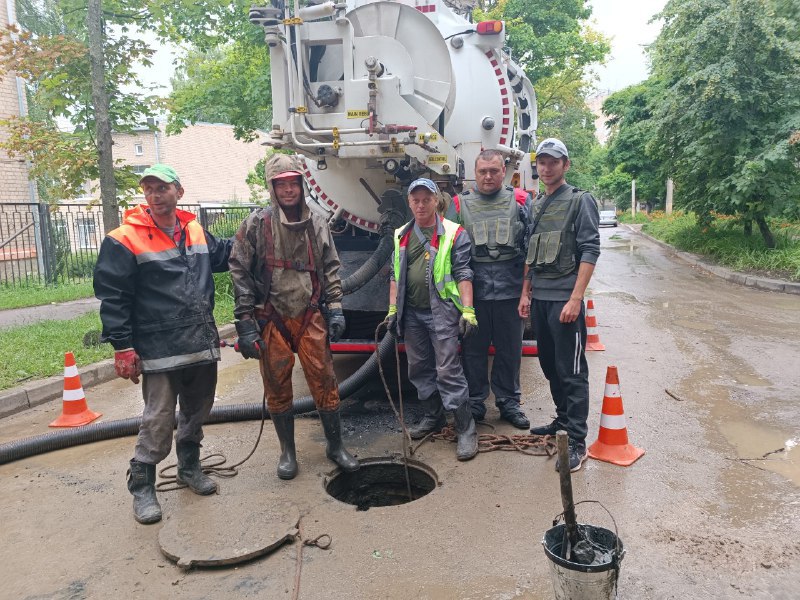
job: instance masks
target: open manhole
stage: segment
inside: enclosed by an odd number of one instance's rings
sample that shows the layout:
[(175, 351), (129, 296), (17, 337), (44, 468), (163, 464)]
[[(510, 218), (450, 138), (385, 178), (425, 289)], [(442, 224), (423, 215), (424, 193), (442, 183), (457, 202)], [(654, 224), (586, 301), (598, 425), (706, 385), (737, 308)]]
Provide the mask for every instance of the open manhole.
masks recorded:
[(396, 460), (388, 458), (368, 458), (360, 460), (361, 466), (358, 471), (350, 473), (337, 470), (324, 479), (326, 492), (341, 502), (357, 506), (357, 510), (367, 510), (372, 507), (395, 506), (411, 502), (428, 494), (436, 488), (438, 481), (435, 471), (423, 463), (411, 459), (405, 463), (400, 459)]

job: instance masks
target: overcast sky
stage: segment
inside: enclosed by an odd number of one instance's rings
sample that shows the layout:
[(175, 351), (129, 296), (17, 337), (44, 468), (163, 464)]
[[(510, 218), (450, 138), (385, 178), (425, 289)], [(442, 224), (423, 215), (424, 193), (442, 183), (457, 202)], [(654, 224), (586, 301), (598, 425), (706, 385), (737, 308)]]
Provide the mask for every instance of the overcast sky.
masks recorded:
[(661, 29), (661, 22), (649, 23), (650, 19), (663, 8), (667, 0), (589, 0), (593, 10), (592, 20), (595, 28), (611, 38), (612, 49), (606, 65), (596, 69), (599, 76), (598, 89), (602, 91), (608, 90), (615, 91), (644, 80), (647, 76), (648, 67), (644, 51), (644, 46), (653, 42)]
[[(592, 22), (595, 28), (611, 38), (612, 50), (607, 64), (596, 69), (599, 79), (597, 86), (600, 91), (615, 91), (643, 80), (647, 77), (647, 64), (643, 46), (652, 42), (657, 36), (661, 27), (660, 23), (647, 24), (653, 15), (662, 9), (667, 0), (588, 0), (593, 8)], [(143, 83), (162, 86), (158, 93), (165, 95), (170, 91), (169, 79), (173, 71), (174, 51), (166, 48), (160, 48), (154, 58), (154, 67), (143, 74)]]

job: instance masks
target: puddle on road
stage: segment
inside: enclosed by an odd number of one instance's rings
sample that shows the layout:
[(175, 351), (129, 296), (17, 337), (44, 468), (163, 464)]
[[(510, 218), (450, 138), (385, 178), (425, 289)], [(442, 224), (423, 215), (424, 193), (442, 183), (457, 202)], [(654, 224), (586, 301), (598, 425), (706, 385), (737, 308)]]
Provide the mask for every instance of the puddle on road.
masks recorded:
[[(719, 423), (718, 428), (725, 438), (736, 450), (738, 458), (754, 467), (759, 467), (784, 476), (800, 488), (800, 436), (795, 432), (794, 436), (769, 427), (751, 422), (733, 420), (729, 421), (724, 420)], [(719, 411), (715, 410), (711, 414)]]

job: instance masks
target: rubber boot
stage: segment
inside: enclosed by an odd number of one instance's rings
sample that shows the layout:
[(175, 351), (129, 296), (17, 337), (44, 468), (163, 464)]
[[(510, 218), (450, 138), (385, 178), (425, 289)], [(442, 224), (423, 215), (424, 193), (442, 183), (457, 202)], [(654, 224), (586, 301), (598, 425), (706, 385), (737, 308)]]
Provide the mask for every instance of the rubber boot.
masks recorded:
[(209, 495), (217, 492), (218, 486), (210, 477), (203, 473), (199, 459), (200, 451), (200, 445), (193, 442), (179, 442), (176, 447), (176, 452), (178, 460), (177, 475), (177, 482), (186, 485), (190, 490), (199, 495)]
[(454, 426), (457, 436), (457, 460), (464, 461), (472, 458), (478, 453), (478, 446), (477, 431), (468, 402), (463, 402), (454, 412)]
[(527, 417), (522, 410), (518, 399), (510, 398), (496, 401), (496, 405), (499, 410), (501, 419), (510, 423), (515, 427), (519, 429), (530, 429), (530, 423)]
[(329, 459), (336, 463), (343, 471), (350, 472), (357, 471), (360, 467), (359, 462), (344, 448), (341, 435), (341, 421), (338, 408), (330, 411), (318, 411), (327, 442), (326, 455)]
[(447, 423), (441, 399), (439, 395), (436, 393), (426, 399), (421, 401), (424, 411), (424, 415), (421, 421), (416, 425), (407, 429), (412, 440), (421, 439), (431, 433), (437, 433), (443, 429)]
[(162, 511), (156, 496), (155, 484), (156, 478), (156, 470), (155, 465), (143, 463), (132, 459), (130, 463), (130, 468), (127, 474), (127, 486), (133, 497), (133, 510), (135, 520), (142, 524), (150, 524), (158, 522), (162, 519)]
[(294, 435), (294, 415), (291, 409), (282, 413), (271, 413), (270, 415), (280, 443), (281, 451), (281, 455), (278, 462), (277, 470), (277, 474), (280, 479), (287, 480), (293, 479), (298, 474), (298, 464), (296, 458), (296, 451)]

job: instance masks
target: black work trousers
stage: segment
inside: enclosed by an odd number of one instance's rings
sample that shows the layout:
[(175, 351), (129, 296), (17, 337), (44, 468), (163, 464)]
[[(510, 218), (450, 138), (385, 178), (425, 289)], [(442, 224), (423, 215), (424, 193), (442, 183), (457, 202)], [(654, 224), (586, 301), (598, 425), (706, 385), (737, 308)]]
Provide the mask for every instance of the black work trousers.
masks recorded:
[(485, 414), (484, 402), (489, 397), (490, 383), (488, 364), (490, 345), (494, 345), (495, 351), (491, 372), (491, 390), (494, 394), (496, 406), (501, 407), (507, 404), (519, 405), (521, 392), (520, 383), (520, 372), (524, 323), (518, 313), (518, 299), (501, 300), (475, 301), (476, 316), (478, 321), (478, 330), (462, 342), (464, 368), (469, 388), (470, 403), (474, 414)]
[(534, 331), (537, 342), (539, 363), (543, 372), (549, 383), (559, 425), (566, 430), (570, 438), (583, 442), (587, 435), (587, 421), (589, 406), (589, 391), (588, 366), (585, 355), (586, 335), (585, 310), (583, 303), (578, 317), (573, 323), (560, 323), (559, 318), (566, 301), (545, 301), (533, 299), (531, 312)]

